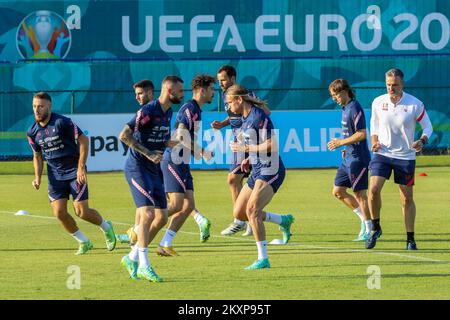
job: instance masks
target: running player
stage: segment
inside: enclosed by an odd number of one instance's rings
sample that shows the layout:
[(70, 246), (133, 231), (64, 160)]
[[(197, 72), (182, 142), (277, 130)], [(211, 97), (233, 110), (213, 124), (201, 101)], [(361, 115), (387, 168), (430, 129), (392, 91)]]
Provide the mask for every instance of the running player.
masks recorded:
[(130, 147), (130, 153), (125, 166), (125, 175), (131, 191), (139, 216), (139, 224), (137, 244), (133, 245), (130, 253), (122, 258), (121, 263), (128, 271), (132, 279), (140, 278), (155, 282), (161, 282), (162, 280), (151, 267), (148, 256), (148, 246), (162, 227), (166, 224), (168, 219), (167, 204), (163, 183), (162, 174), (159, 164), (163, 153), (170, 140), (170, 123), (172, 115), (172, 104), (181, 102), (183, 95), (183, 82), (178, 76), (166, 76), (162, 82), (160, 98), (143, 106), (127, 124), (120, 134), (120, 140)]
[[(386, 180), (390, 178), (392, 171), (394, 172), (394, 182), (399, 185), (400, 196), (406, 229), (406, 250), (417, 250), (414, 234), (414, 227), (416, 211), (415, 203), (413, 199), (413, 193), (416, 153), (421, 151), (433, 132), (433, 128), (423, 103), (415, 97), (403, 91), (404, 83), (404, 76), (401, 70), (395, 68), (387, 71), (385, 77), (387, 93), (374, 99), (372, 104), (371, 133), (372, 150), (374, 154), (370, 164), (371, 176), (369, 190), (369, 206), (373, 224), (369, 238), (364, 245), (368, 250), (375, 247), (376, 241), (382, 234), (380, 223), (381, 201), (381, 191)], [(414, 142), (414, 135), (417, 121), (421, 126), (423, 131), (421, 137)]]
[[(139, 81), (133, 85), (133, 87), (135, 94), (135, 98), (141, 107), (147, 104), (154, 99), (154, 85), (152, 81), (147, 79)], [(117, 234), (117, 239), (122, 243), (129, 243), (133, 246), (137, 240), (137, 236), (139, 225), (139, 218), (140, 214), (138, 209), (136, 209), (135, 219), (135, 223), (133, 227), (129, 228), (126, 232), (126, 234)]]
[[(232, 112), (229, 107), (226, 101), (227, 89), (236, 83), (237, 74), (235, 68), (230, 65), (223, 65), (217, 72), (217, 76), (222, 92), (222, 100), (224, 104), (224, 110), (228, 113), (228, 117), (222, 121), (213, 121), (210, 126), (216, 129), (221, 129), (231, 124), (232, 133), (236, 142), (236, 135), (242, 124), (241, 116)], [(237, 198), (243, 186), (243, 179), (249, 176), (249, 172), (246, 173), (241, 171), (240, 165), (244, 157), (240, 159), (237, 154), (233, 154), (232, 162), (230, 165), (227, 180), (231, 194), (232, 202), (234, 207)], [(244, 236), (252, 236), (252, 230), (249, 224), (234, 217), (234, 221), (225, 229), (220, 233), (223, 235), (232, 235), (240, 231), (245, 230)], [(270, 116), (270, 111), (266, 105), (261, 106), (266, 114)], [(256, 98), (256, 95), (250, 91), (250, 95)]]
[(234, 85), (227, 89), (227, 103), (233, 113), (242, 115), (242, 123), (237, 142), (231, 142), (232, 152), (249, 153), (249, 157), (241, 163), (241, 169), (245, 172), (249, 171), (250, 163), (252, 167), (252, 173), (240, 192), (234, 208), (234, 216), (240, 220), (249, 221), (255, 238), (258, 251), (258, 257), (256, 261), (245, 269), (253, 269), (270, 268), (267, 252), (267, 245), (264, 221), (271, 222), (278, 224), (283, 233), (284, 244), (288, 242), (291, 235), (290, 228), (295, 218), (291, 215), (281, 215), (263, 211), (264, 207), (269, 203), (281, 185), (285, 177), (285, 168), (279, 154), (275, 137), (272, 132), (274, 128), (271, 120), (261, 108), (266, 103), (251, 96), (243, 86)]
[[(371, 223), (367, 197), (368, 179), (368, 167), (370, 159), (370, 153), (367, 145), (366, 122), (364, 112), (358, 101), (356, 99), (353, 90), (345, 79), (335, 79), (329, 86), (329, 92), (333, 100), (342, 106), (342, 131), (343, 139), (333, 139), (327, 144), (330, 151), (334, 150), (342, 146), (346, 147), (343, 151), (343, 160), (336, 174), (333, 191), (334, 196), (353, 211), (360, 218), (361, 224), (360, 231), (355, 241), (366, 241), (371, 228)], [(355, 198), (347, 192), (347, 188), (352, 188)]]
[[(204, 104), (211, 103), (214, 96), (214, 87), (215, 79), (208, 75), (198, 75), (192, 80), (191, 85), (194, 97), (182, 106), (177, 115), (175, 125), (175, 129), (176, 141), (181, 142), (175, 148), (166, 148), (161, 166), (164, 177), (164, 185), (169, 201), (169, 213), (172, 217), (168, 228), (157, 249), (158, 254), (164, 256), (178, 256), (177, 252), (172, 247), (173, 239), (195, 207), (193, 179), (190, 170), (189, 164), (191, 152), (197, 160), (202, 157), (206, 160), (212, 159), (212, 152), (203, 150), (201, 146), (196, 143), (196, 134), (200, 126), (202, 108)], [(210, 221), (198, 212), (195, 219), (199, 226), (200, 230), (200, 237), (202, 242), (207, 241), (210, 236)]]
[(67, 204), (70, 194), (72, 195), (75, 214), (82, 219), (100, 227), (105, 236), (107, 249), (111, 251), (115, 248), (116, 240), (111, 221), (105, 221), (97, 211), (89, 207), (88, 200), (88, 192), (86, 162), (89, 148), (88, 139), (79, 127), (74, 124), (70, 118), (51, 112), (52, 102), (50, 95), (45, 92), (39, 92), (33, 96), (33, 110), (36, 122), (30, 127), (27, 133), (28, 140), (33, 150), (33, 160), (35, 179), (31, 182), (36, 191), (40, 188), (43, 169), (43, 158), (47, 161), (48, 193), (53, 213), (67, 232), (71, 234), (79, 243), (78, 255), (84, 254), (93, 248), (93, 244), (79, 228), (72, 216), (68, 213)]

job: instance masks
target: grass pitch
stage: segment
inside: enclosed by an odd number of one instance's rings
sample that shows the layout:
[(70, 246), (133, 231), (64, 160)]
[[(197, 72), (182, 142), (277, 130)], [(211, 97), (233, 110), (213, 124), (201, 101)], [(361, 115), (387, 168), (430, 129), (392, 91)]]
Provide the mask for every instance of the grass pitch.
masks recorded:
[[(131, 281), (120, 264), (120, 258), (129, 251), (127, 245), (119, 244), (114, 252), (106, 252), (102, 233), (99, 229), (76, 218), (80, 227), (94, 242), (95, 249), (84, 256), (74, 256), (77, 245), (52, 216), (46, 193), (46, 178), (39, 192), (32, 190), (32, 163), (22, 164), (18, 174), (0, 174), (0, 299), (192, 299), (196, 300), (221, 299), (229, 300), (252, 299), (450, 299), (450, 196), (450, 166), (416, 168), (416, 173), (427, 172), (427, 177), (416, 177), (415, 196), (417, 209), (416, 236), (419, 252), (405, 251), (405, 233), (397, 186), (391, 181), (387, 182), (383, 191), (383, 205), (381, 219), (383, 234), (374, 250), (365, 250), (363, 243), (352, 241), (359, 230), (359, 221), (353, 213), (332, 197), (331, 192), (335, 170), (289, 170), (283, 185), (267, 208), (270, 212), (291, 213), (297, 218), (292, 228), (293, 234), (289, 245), (269, 245), (268, 251), (272, 269), (250, 271), (242, 270), (256, 259), (256, 247), (253, 239), (239, 235), (223, 237), (219, 232), (231, 222), (231, 199), (226, 183), (226, 171), (194, 172), (197, 208), (212, 220), (212, 235), (208, 243), (200, 244), (197, 225), (190, 217), (175, 239), (174, 246), (181, 256), (173, 258), (159, 257), (154, 253), (155, 245), (162, 237), (162, 231), (150, 246), (150, 261), (164, 282), (156, 284), (143, 281)], [(123, 173), (92, 174), (88, 176), (91, 207), (96, 208), (104, 217), (113, 221), (116, 233), (125, 231), (134, 221), (134, 205)], [(72, 277), (70, 266), (78, 266), (80, 271), (80, 289), (67, 289)], [(381, 273), (379, 289), (368, 289), (368, 283), (374, 283), (369, 266), (377, 266)], [(275, 224), (265, 223), (269, 241), (282, 236)], [(19, 209), (27, 210), (33, 216), (14, 216)]]

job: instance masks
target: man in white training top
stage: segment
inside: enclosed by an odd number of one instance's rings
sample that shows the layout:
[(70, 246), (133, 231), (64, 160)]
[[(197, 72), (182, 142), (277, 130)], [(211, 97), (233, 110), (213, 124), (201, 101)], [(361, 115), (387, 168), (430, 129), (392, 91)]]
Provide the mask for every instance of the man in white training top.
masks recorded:
[[(420, 152), (432, 134), (433, 128), (423, 103), (413, 96), (403, 91), (404, 83), (404, 76), (402, 71), (394, 68), (385, 72), (387, 93), (376, 98), (372, 104), (371, 131), (371, 140), (373, 156), (369, 166), (371, 173), (368, 195), (370, 212), (373, 224), (369, 237), (365, 244), (366, 249), (371, 249), (375, 247), (377, 239), (381, 236), (382, 232), (380, 225), (381, 197), (381, 191), (386, 180), (390, 178), (392, 171), (394, 171), (394, 182), (399, 185), (400, 197), (407, 235), (406, 250), (418, 250), (414, 238), (414, 226), (416, 211), (413, 195), (415, 164), (416, 152)], [(416, 122), (420, 123), (423, 131), (421, 136), (418, 140), (414, 141)]]

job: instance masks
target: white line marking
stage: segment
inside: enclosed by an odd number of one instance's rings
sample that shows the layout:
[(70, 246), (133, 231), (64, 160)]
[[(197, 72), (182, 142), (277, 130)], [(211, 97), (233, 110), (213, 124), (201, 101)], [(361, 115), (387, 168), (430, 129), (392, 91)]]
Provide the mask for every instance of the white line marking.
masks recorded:
[[(313, 245), (307, 245), (296, 243), (290, 243), (285, 246), (295, 247), (299, 247), (315, 249), (330, 250), (334, 250), (347, 252), (352, 253), (365, 253), (383, 255), (387, 255), (409, 259), (425, 261), (430, 262), (441, 263), (450, 265), (450, 261), (441, 260), (423, 257), (396, 253), (387, 252), (371, 250), (363, 249), (349, 249), (334, 247), (329, 247)], [(216, 235), (211, 235), (211, 237), (217, 238), (230, 239), (247, 242), (254, 242), (254, 239), (232, 237), (228, 236)], [(56, 218), (47, 216), (35, 215), (28, 215), (22, 217), (29, 217), (45, 219), (56, 220)], [(131, 226), (133, 224), (114, 221), (110, 221), (116, 225)], [(198, 233), (182, 231), (177, 232), (180, 233), (198, 236)], [(0, 210), (0, 213), (11, 214), (15, 214), (15, 212), (7, 211)], [(164, 227), (163, 230), (167, 230)]]

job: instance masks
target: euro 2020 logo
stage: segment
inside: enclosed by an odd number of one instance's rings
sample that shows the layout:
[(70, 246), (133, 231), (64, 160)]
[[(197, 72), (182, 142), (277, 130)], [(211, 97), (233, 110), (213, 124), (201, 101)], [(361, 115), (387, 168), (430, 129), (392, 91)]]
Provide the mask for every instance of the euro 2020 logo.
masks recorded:
[(21, 56), (25, 59), (64, 59), (70, 50), (71, 42), (71, 33), (66, 23), (62, 17), (51, 11), (41, 10), (30, 14), (23, 19), (17, 31), (16, 37), (17, 49)]

